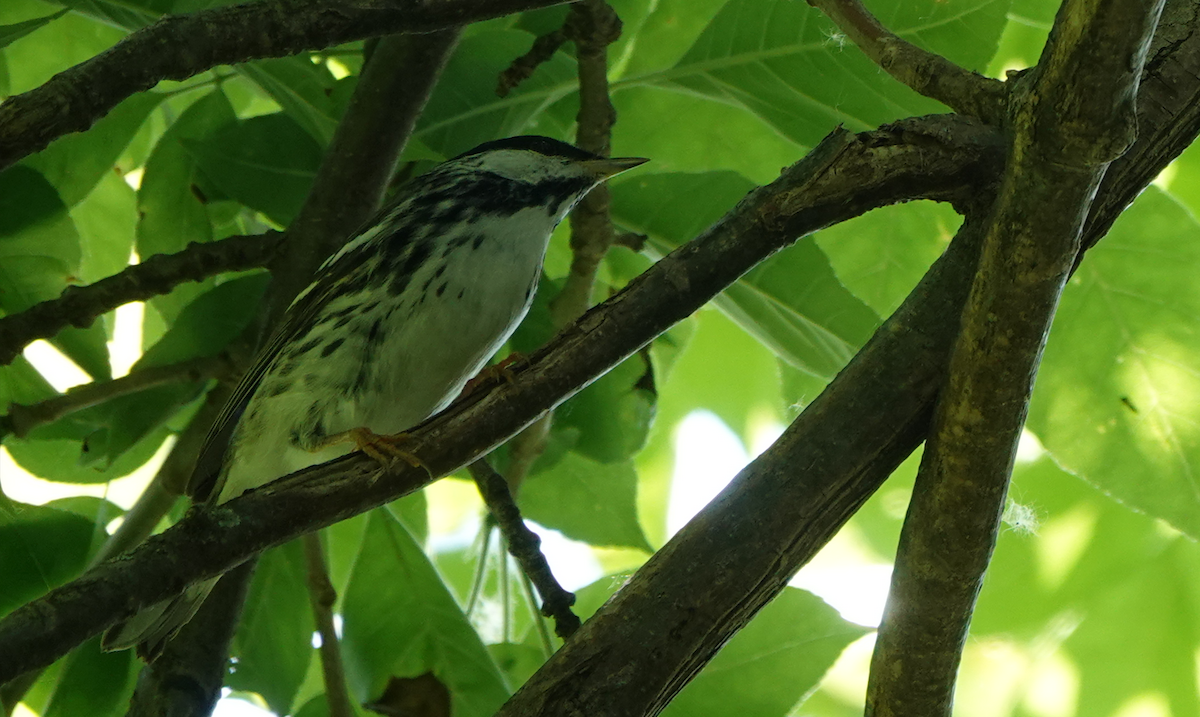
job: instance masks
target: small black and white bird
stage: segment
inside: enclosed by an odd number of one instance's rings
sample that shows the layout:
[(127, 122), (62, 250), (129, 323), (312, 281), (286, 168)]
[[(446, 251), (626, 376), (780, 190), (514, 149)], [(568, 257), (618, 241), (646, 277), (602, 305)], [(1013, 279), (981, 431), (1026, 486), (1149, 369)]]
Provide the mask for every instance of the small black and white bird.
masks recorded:
[[(397, 198), (320, 267), (313, 281), (291, 304), (282, 322), (238, 387), (210, 434), (192, 478), (192, 496), (217, 504), (298, 470), (339, 457), (382, 436), (400, 433), (446, 407), (510, 336), (532, 304), (551, 232), (589, 190), (608, 178), (646, 162), (641, 158), (603, 158), (551, 138), (527, 136), (488, 142), (443, 163), (408, 184)], [(151, 606), (105, 633), (103, 646), (110, 651), (139, 645), (139, 653), (152, 660), (178, 629), (192, 617), (217, 580), (195, 584), (178, 597)]]

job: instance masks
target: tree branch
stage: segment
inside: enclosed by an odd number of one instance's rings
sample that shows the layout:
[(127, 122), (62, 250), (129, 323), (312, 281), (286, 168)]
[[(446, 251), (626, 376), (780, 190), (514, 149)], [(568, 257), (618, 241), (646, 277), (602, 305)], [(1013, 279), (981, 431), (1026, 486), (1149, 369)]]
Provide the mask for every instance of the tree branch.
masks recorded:
[(116, 274), (84, 287), (69, 287), (57, 298), (40, 303), (20, 313), (0, 318), (0, 366), (9, 364), (20, 354), (24, 347), (36, 339), (52, 337), (68, 326), (86, 328), (99, 316), (127, 303), (165, 294), (177, 285), (187, 281), (198, 281), (220, 273), (258, 268), (266, 265), (278, 246), (282, 234), (273, 231), (258, 235), (235, 236), (208, 243), (191, 243), (181, 252), (153, 256)]
[(39, 87), (0, 103), (0, 170), (39, 150), (64, 133), (84, 131), (124, 99), (163, 80), (182, 80), (221, 64), (234, 64), (260, 58), (280, 57), (374, 36), (402, 33), (424, 33), (560, 3), (565, 0), (440, 0), (436, 2), (413, 2), (406, 0), (264, 0), (186, 14), (168, 15), (149, 26), (136, 31), (106, 51), (59, 74)]
[(353, 717), (355, 712), (348, 692), (339, 643), (333, 619), (333, 610), (337, 597), (336, 591), (329, 577), (319, 531), (302, 535), (301, 540), (304, 549), (308, 589), (316, 626), (321, 638), (320, 652), (327, 707), (331, 717)]
[(868, 57), (897, 80), (920, 94), (943, 103), (958, 113), (977, 118), (989, 124), (999, 126), (1004, 121), (1007, 91), (1004, 83), (967, 70), (940, 56), (923, 49), (897, 36), (880, 23), (858, 0), (808, 0), (809, 4), (825, 13)]
[(459, 27), (420, 35), (399, 35), (382, 38), (363, 69), (359, 83), (326, 154), (306, 201), (285, 235), (287, 251), (279, 253), (271, 265), (275, 281), (272, 287), (271, 316), (280, 317), (292, 300), (308, 283), (321, 263), (378, 210), (398, 160), (427, 101), (459, 38)]
[[(402, 466), (385, 479), (374, 460), (357, 453), (259, 489), (220, 506), (194, 511), (174, 527), (154, 537), (120, 561), (109, 562), (0, 619), (0, 682), (18, 673), (51, 662), (75, 644), (143, 607), (181, 591), (188, 584), (214, 575), (271, 546), (390, 501), (429, 482), (430, 476), (451, 473), (495, 447), (696, 309), (762, 259), (802, 235), (876, 207), (916, 198), (957, 199), (998, 171), (1001, 146), (996, 133), (954, 116), (921, 118), (857, 136), (839, 130), (770, 185), (756, 190), (700, 237), (669, 255), (520, 364), (511, 383), (498, 379), (459, 400), (456, 406), (411, 432), (409, 450), (420, 456), (430, 471)], [(909, 413), (871, 412), (895, 425), (865, 440), (870, 446), (903, 427), (914, 446), (923, 425), (912, 427), (910, 413), (924, 415), (929, 394), (913, 397)], [(874, 448), (853, 459), (841, 455), (834, 474), (875, 454)], [(902, 373), (912, 366), (906, 356), (891, 363), (891, 370)], [(815, 470), (811, 480), (828, 480), (829, 474)], [(900, 376), (895, 385), (913, 387), (912, 380)], [(938, 376), (936, 360), (929, 371)]]
[(555, 620), (555, 633), (565, 641), (580, 627), (580, 619), (570, 610), (575, 601), (575, 595), (562, 587), (555, 578), (549, 565), (540, 549), (540, 538), (525, 525), (504, 477), (500, 476), (483, 458), (470, 464), (470, 471), (489, 510), (495, 520), (509, 552), (519, 564), (524, 574), (534, 585), (543, 601), (542, 614)]
[(866, 714), (881, 717), (926, 717), (951, 714), (956, 673), (974, 606), (996, 540), (1015, 454), (1042, 351), (1058, 301), (1079, 251), (1080, 233), (1095, 192), (1110, 162), (1131, 145), (1136, 133), (1134, 103), (1145, 53), (1162, 5), (1139, 0), (1065, 1), (1037, 69), (1019, 80), (1012, 111), (1013, 145), (1002, 189), (989, 221), (981, 260), (963, 317), (962, 328), (952, 355), (947, 382), (936, 411), (901, 537), (886, 611), (878, 633), (868, 689)]
[[(622, 26), (619, 18), (605, 0), (582, 0), (572, 6), (565, 28), (568, 37), (574, 40), (576, 45), (580, 91), (580, 107), (577, 117), (576, 145), (602, 157), (610, 154), (611, 130), (616, 118), (616, 112), (610, 100), (607, 76), (607, 46), (619, 38)], [(572, 263), (562, 289), (550, 304), (551, 315), (556, 325), (563, 326), (578, 317), (591, 305), (593, 288), (599, 267), (613, 240), (613, 231), (609, 209), (611, 196), (607, 185), (601, 184), (588, 193), (570, 215)]]
[(235, 370), (228, 355), (222, 353), (215, 356), (200, 357), (173, 364), (142, 369), (117, 379), (89, 383), (70, 389), (66, 393), (35, 404), (9, 404), (6, 415), (0, 416), (0, 441), (8, 434), (24, 439), (35, 428), (52, 423), (70, 414), (99, 404), (116, 397), (128, 395), (166, 384), (201, 381), (212, 378), (228, 378)]

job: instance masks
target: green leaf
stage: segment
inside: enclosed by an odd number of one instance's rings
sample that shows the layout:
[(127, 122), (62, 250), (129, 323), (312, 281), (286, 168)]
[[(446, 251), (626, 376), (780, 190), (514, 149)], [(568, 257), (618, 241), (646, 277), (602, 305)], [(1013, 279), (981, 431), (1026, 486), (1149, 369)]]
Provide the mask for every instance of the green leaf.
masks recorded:
[(78, 273), (82, 253), (77, 233), (56, 190), (38, 171), (18, 164), (0, 173), (0, 309), (9, 314), (20, 312), (39, 302), (57, 297)]
[(961, 223), (961, 218), (948, 204), (931, 202), (913, 202), (900, 206), (885, 207), (826, 229), (815, 235), (816, 243), (828, 257), (841, 283), (881, 316), (888, 316), (895, 311), (946, 247)]
[(16, 40), (29, 34), (50, 22), (68, 13), (70, 9), (64, 9), (50, 15), (22, 22), (0, 26), (0, 48), (5, 47)]
[(783, 592), (761, 610), (748, 625), (735, 635), (663, 711), (663, 715), (698, 717), (738, 714), (761, 715), (784, 715), (815, 687), (846, 646), (866, 633), (867, 629), (844, 620), (818, 597), (799, 589), (785, 588)]
[(245, 329), (256, 314), (270, 277), (266, 273), (255, 273), (223, 282), (194, 300), (184, 309), (160, 340), (147, 350), (131, 370), (168, 365), (199, 357), (216, 355)]
[(636, 353), (559, 407), (555, 413), (553, 427), (555, 431), (566, 430), (579, 432), (573, 449), (589, 459), (603, 463), (616, 463), (630, 459), (644, 447), (654, 416), (656, 397), (654, 374), (647, 356), (642, 353)]
[(168, 418), (197, 395), (199, 389), (168, 386), (141, 392), (132, 400), (128, 397), (108, 402), (94, 415), (82, 410), (71, 417), (38, 429), (26, 441), (7, 441), (6, 446), (15, 461), (32, 474), (55, 482), (90, 484), (104, 483), (129, 474), (149, 460), (171, 432), (161, 425)]
[(321, 160), (322, 148), (288, 115), (277, 113), (237, 122), (213, 133), (201, 142), (184, 142), (194, 155), (199, 168), (209, 180), (227, 196), (263, 213), (282, 226), (286, 226), (295, 218), (309, 190)]
[[(811, 238), (805, 238), (755, 267), (715, 300), (715, 304), (783, 359), (797, 367), (826, 379), (836, 373), (869, 337), (878, 323), (878, 317), (839, 283), (828, 262)], [(742, 177), (727, 171), (698, 174), (644, 174), (613, 186), (613, 215), (619, 223), (648, 236), (655, 251), (665, 253), (700, 234), (754, 187)]]
[(100, 639), (96, 637), (86, 642), (67, 657), (63, 673), (56, 687), (48, 707), (42, 714), (46, 717), (72, 717), (83, 714), (99, 717), (124, 714), (134, 687), (134, 677), (141, 665), (130, 651), (104, 652), (100, 650)]
[(110, 173), (101, 179), (88, 197), (72, 208), (71, 213), (81, 240), (83, 253), (79, 276), (82, 283), (89, 284), (120, 272), (126, 268), (136, 240), (137, 220), (137, 194), (117, 173)]
[(194, 159), (183, 147), (183, 141), (200, 141), (216, 130), (237, 120), (224, 93), (217, 90), (194, 102), (168, 129), (158, 142), (147, 162), (138, 194), (138, 252), (143, 259), (156, 254), (177, 252), (192, 242), (206, 242), (212, 240), (212, 229), (203, 204), (193, 189)]
[[(920, 96), (883, 73), (842, 35), (818, 9), (790, 0), (732, 0), (725, 5), (674, 69), (625, 79), (623, 83), (673, 83), (689, 91), (750, 109), (798, 144), (812, 146), (838, 123), (858, 132), (901, 117), (944, 111), (938, 103)], [(969, 67), (982, 68), (991, 57), (1006, 20), (1007, 3), (994, 0), (924, 0), (920, 2), (892, 2), (886, 7), (871, 7), (884, 24), (900, 36)]]
[(288, 713), (298, 688), (303, 680), (313, 651), (312, 642), (315, 626), (307, 583), (304, 551), (299, 539), (266, 552), (259, 559), (231, 651), (237, 660), (226, 683), (231, 689), (255, 692), (263, 696), (272, 711), (282, 715)]
[(265, 59), (236, 66), (237, 71), (252, 80), (277, 102), (284, 111), (320, 148), (328, 145), (336, 128), (338, 120), (331, 97), (336, 81), (324, 64), (315, 64), (305, 55), (292, 57)]
[(55, 186), (64, 203), (69, 207), (73, 207), (86, 197), (103, 177), (112, 174), (114, 165), (138, 130), (163, 99), (164, 95), (148, 92), (136, 94), (124, 100), (85, 132), (64, 135), (53, 142), (47, 148), (27, 159), (25, 163), (39, 170), (50, 183)]
[(550, 528), (558, 530), (568, 537), (595, 545), (632, 547), (649, 551), (650, 547), (638, 522), (636, 502), (637, 471), (629, 461), (607, 464), (598, 463), (573, 452), (567, 454), (551, 468), (530, 477), (522, 484), (518, 502), (524, 516)]
[(1029, 425), (1059, 462), (1129, 506), (1161, 518), (1193, 536), (1200, 536), (1200, 486), (1196, 468), (1200, 460), (1200, 334), (1194, 319), (1200, 314), (1200, 288), (1191, 269), (1200, 261), (1200, 226), (1188, 213), (1156, 189), (1150, 188), (1123, 214), (1104, 241), (1089, 253), (1064, 293), (1046, 349), (1030, 411)]
[(71, 512), (40, 506), (17, 504), (20, 510), (15, 514), (7, 515), (0, 512), (0, 574), (5, 578), (0, 583), (0, 615), (7, 614), (17, 607), (76, 577), (85, 565), (92, 536), (92, 522)]
[(343, 601), (344, 628), (343, 653), (350, 688), (359, 702), (378, 697), (390, 676), (413, 677), (432, 671), (451, 691), (454, 716), (463, 717), (485, 717), (494, 713), (509, 695), (502, 676), (478, 636), (442, 582), (432, 564), (407, 531), (385, 511), (370, 512), (361, 551)]
[(454, 156), (483, 142), (500, 137), (523, 134), (549, 134), (538, 122), (537, 112), (576, 90), (576, 64), (560, 52), (538, 67), (534, 74), (503, 99), (495, 95), (497, 78), (513, 60), (528, 51), (533, 39), (529, 33), (515, 30), (484, 31), (463, 39), (447, 65), (418, 123), (414, 136), (446, 158)]
[(621, 78), (643, 76), (669, 68), (677, 63), (706, 28), (728, 0), (657, 0), (638, 31), (630, 55), (621, 74)]
[[(99, 23), (76, 13), (69, 13), (34, 33), (15, 40), (2, 50), (7, 58), (12, 93), (22, 93), (42, 85), (54, 75), (89, 59), (110, 47), (126, 35), (124, 30)], [(14, 0), (5, 0), (0, 6), (0, 13), (5, 13), (10, 6), (19, 7), (24, 4), (26, 11), (19, 16), (27, 18), (31, 15), (44, 13), (50, 8), (43, 2), (25, 4)]]
[[(743, 108), (682, 92), (672, 86), (635, 85), (622, 87), (612, 98), (621, 120), (613, 126), (613, 154), (648, 157), (652, 160), (641, 173), (703, 172), (716, 168), (731, 171), (765, 185), (778, 176), (780, 168), (801, 158), (804, 148), (780, 135), (760, 118)], [(663, 118), (686, 118), (686, 128)]]

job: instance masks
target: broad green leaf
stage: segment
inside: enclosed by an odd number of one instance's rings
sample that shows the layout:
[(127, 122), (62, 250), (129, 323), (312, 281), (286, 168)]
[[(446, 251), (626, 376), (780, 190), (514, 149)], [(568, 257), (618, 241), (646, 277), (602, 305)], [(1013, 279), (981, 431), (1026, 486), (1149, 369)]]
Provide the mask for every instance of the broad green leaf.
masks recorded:
[(164, 414), (169, 417), (195, 398), (198, 389), (182, 387), (162, 387), (139, 393), (142, 402), (124, 400), (104, 404), (103, 420), (124, 409), (123, 420), (101, 425), (96, 423), (99, 419), (82, 412), (35, 431), (24, 441), (11, 440), (5, 444), (13, 459), (24, 469), (37, 476), (58, 482), (89, 484), (105, 483), (131, 473), (150, 459), (170, 433), (162, 424)]
[(13, 24), (0, 25), (0, 48), (5, 47), (20, 38), (65, 15), (70, 10), (64, 9), (53, 14)]
[[(778, 355), (797, 367), (821, 377), (832, 377), (871, 335), (879, 318), (839, 283), (829, 264), (811, 238), (803, 238), (794, 245), (758, 265), (716, 299), (714, 303)], [(700, 174), (644, 174), (613, 186), (613, 213), (617, 222), (649, 237), (652, 248), (662, 255), (693, 238), (721, 216), (754, 187), (743, 178), (731, 172), (712, 172)]]
[[(969, 647), (957, 699), (1044, 703), (1047, 696), (1072, 707), (1071, 714), (1116, 714), (1154, 695), (1169, 703), (1169, 714), (1196, 714), (1200, 708), (1192, 659), (1200, 645), (1200, 635), (1195, 628), (1200, 600), (1200, 556), (1194, 542), (1151, 517), (1130, 511), (1055, 465), (1049, 457), (1015, 467), (1011, 495), (1033, 514), (1023, 527), (1004, 526), (972, 621), (970, 645), (1003, 644), (1005, 652), (1015, 653), (1030, 666), (1005, 680), (1008, 689), (998, 692), (994, 666), (974, 662)], [(1058, 678), (1047, 685), (1047, 667), (1057, 665)], [(1051, 684), (1059, 693), (1046, 693)]]
[[(193, 242), (210, 242), (214, 237), (213, 227), (199, 189), (195, 161), (182, 144), (186, 141), (199, 141), (218, 129), (236, 121), (233, 109), (223, 92), (217, 90), (192, 103), (167, 130), (157, 143), (146, 164), (138, 195), (137, 252), (144, 259), (157, 254), (178, 252)], [(149, 341), (155, 340), (161, 328), (160, 318), (169, 324), (188, 303), (214, 285), (210, 281), (182, 284), (166, 295), (149, 300), (143, 324), (143, 335)]]
[(815, 237), (816, 243), (829, 259), (841, 283), (881, 316), (888, 316), (895, 311), (946, 247), (961, 223), (961, 217), (947, 204), (928, 202), (914, 202), (899, 206), (884, 207), (821, 231)]
[(7, 407), (10, 403), (31, 404), (56, 396), (57, 392), (33, 366), (23, 356), (19, 355), (8, 365), (0, 368), (0, 406)]
[(730, 170), (763, 185), (777, 178), (781, 168), (799, 159), (805, 149), (776, 132), (758, 117), (742, 108), (681, 92), (670, 86), (629, 86), (616, 91), (612, 97), (620, 118), (613, 128), (613, 155), (648, 157), (652, 161), (638, 173), (701, 172), (715, 169)]
[(233, 689), (255, 692), (263, 696), (272, 710), (278, 714), (286, 714), (303, 679), (313, 650), (312, 642), (315, 625), (307, 585), (305, 557), (300, 540), (293, 541), (266, 552), (259, 559), (231, 651), (236, 660), (226, 685)]
[(218, 90), (193, 103), (171, 126), (159, 141), (147, 162), (138, 194), (138, 253), (144, 258), (161, 253), (172, 253), (183, 249), (188, 243), (211, 241), (212, 229), (202, 202), (193, 189), (194, 159), (183, 147), (183, 141), (200, 141), (215, 131), (235, 121), (233, 110), (224, 94)]
[(385, 511), (374, 511), (369, 514), (361, 551), (343, 600), (344, 631), (343, 654), (350, 690), (359, 702), (378, 697), (390, 676), (413, 677), (432, 671), (451, 691), (454, 715), (461, 717), (485, 717), (492, 714), (510, 695), (500, 671), (422, 550), (409, 533)]
[[(35, 32), (15, 40), (3, 50), (7, 58), (12, 93), (22, 93), (42, 85), (54, 75), (87, 60), (110, 47), (125, 36), (125, 31), (99, 23), (75, 13), (69, 13)], [(26, 6), (29, 10), (22, 19), (44, 15), (54, 7), (40, 2)], [(5, 0), (0, 6), (0, 13), (11, 4), (21, 5), (17, 0)]]
[(676, 64), (705, 29), (728, 0), (658, 0), (651, 8), (648, 15), (638, 30), (624, 67), (619, 67), (621, 77), (637, 77), (666, 69)]
[[(884, 74), (845, 38), (818, 9), (790, 0), (732, 0), (726, 4), (675, 67), (668, 70), (624, 79), (627, 83), (673, 83), (693, 92), (750, 109), (798, 144), (812, 146), (838, 123), (854, 130), (865, 130), (901, 117), (942, 111), (941, 105), (920, 96)], [(871, 8), (889, 29), (908, 40), (972, 68), (982, 68), (991, 57), (1004, 24), (1007, 5), (1003, 0), (924, 0), (918, 3), (892, 2)]]
[(79, 574), (85, 564), (92, 535), (92, 522), (71, 512), (40, 506), (17, 504), (19, 509), (14, 515), (0, 513), (0, 573), (5, 577), (0, 583), (0, 615), (7, 614), (17, 607), (47, 592)]
[(488, 651), (504, 674), (510, 689), (515, 690), (526, 682), (547, 659), (543, 647), (526, 644), (498, 643), (488, 645)]
[(576, 90), (575, 64), (560, 52), (537, 68), (534, 74), (505, 98), (497, 97), (495, 93), (497, 77), (516, 58), (527, 52), (533, 39), (529, 33), (515, 30), (485, 31), (464, 38), (451, 58), (418, 123), (414, 136), (446, 158), (454, 156), (488, 140), (518, 134), (547, 134), (537, 122), (537, 112)]
[(224, 282), (197, 298), (186, 307), (160, 340), (146, 351), (131, 370), (167, 365), (198, 357), (215, 355), (243, 331), (255, 315), (269, 279), (265, 273), (254, 273)]
[(152, 23), (160, 13), (149, 11), (154, 5), (153, 1), (131, 0), (123, 0), (119, 2), (112, 0), (59, 0), (65, 5), (83, 16), (88, 17), (102, 24), (127, 30), (136, 30)]
[(98, 636), (86, 642), (67, 657), (64, 669), (47, 709), (42, 714), (46, 717), (73, 717), (84, 714), (97, 717), (125, 714), (134, 687), (135, 677), (141, 665), (131, 651), (101, 652)]
[(869, 630), (843, 620), (836, 611), (810, 592), (788, 587), (767, 605), (739, 632), (735, 635), (663, 711), (663, 715), (697, 717), (737, 714), (786, 716), (793, 706), (814, 688), (845, 647)]
[(236, 66), (237, 71), (252, 80), (277, 102), (282, 109), (321, 147), (327, 146), (337, 126), (337, 116), (331, 96), (336, 81), (324, 64), (315, 64), (305, 55), (292, 57), (265, 59)]
[(77, 276), (82, 254), (77, 233), (56, 190), (39, 172), (27, 166), (17, 165), (0, 173), (0, 290), (0, 309), (7, 313), (17, 313), (39, 302), (57, 297)]
[(308, 192), (321, 160), (322, 148), (290, 117), (282, 112), (250, 118), (225, 127), (213, 133), (201, 142), (185, 142), (185, 146), (193, 153), (199, 169), (223, 194), (265, 214), (280, 225), (286, 226), (294, 219)]
[(568, 537), (595, 545), (632, 547), (649, 550), (649, 545), (638, 522), (636, 505), (637, 473), (631, 461), (602, 464), (573, 452), (567, 454), (552, 467), (528, 478), (521, 486), (518, 502), (525, 517), (545, 526), (558, 530)]
[(89, 284), (120, 272), (126, 268), (136, 240), (137, 220), (137, 194), (117, 173), (108, 173), (96, 186), (89, 196), (71, 209), (71, 215), (80, 236), (83, 253), (79, 276), (82, 283)]
[[(11, 314), (22, 311), (39, 302), (57, 298), (67, 286), (78, 282), (81, 266), (82, 250), (75, 226), (57, 192), (38, 171), (24, 165), (18, 165), (0, 173), (0, 311)], [(50, 341), (92, 376), (101, 379), (111, 376), (105, 343), (106, 337), (102, 326), (94, 325), (88, 329), (66, 328)]]
[(573, 449), (585, 457), (603, 463), (616, 463), (630, 459), (644, 447), (654, 415), (656, 398), (655, 380), (650, 361), (642, 352), (633, 355), (560, 406), (554, 414), (554, 431), (564, 430), (579, 431)]
[(1009, 13), (1009, 20), (1001, 36), (996, 53), (988, 69), (991, 76), (1004, 78), (1004, 71), (1011, 69), (1023, 69), (1037, 64), (1060, 4), (1049, 0), (1013, 0)]
[(1200, 261), (1200, 227), (1190, 215), (1158, 190), (1150, 188), (1126, 211), (1103, 242), (1089, 253), (1065, 290), (1048, 343), (1030, 410), (1029, 425), (1061, 464), (1129, 506), (1164, 519), (1192, 536), (1200, 536), (1200, 430), (1200, 331), (1195, 320), (1200, 314), (1200, 288), (1191, 269)]
[(163, 95), (151, 92), (143, 92), (131, 96), (112, 109), (85, 132), (65, 135), (56, 140), (45, 149), (29, 158), (26, 163), (39, 170), (50, 183), (55, 186), (64, 203), (69, 207), (73, 207), (86, 197), (103, 177), (112, 174), (114, 165), (140, 127), (163, 99)]

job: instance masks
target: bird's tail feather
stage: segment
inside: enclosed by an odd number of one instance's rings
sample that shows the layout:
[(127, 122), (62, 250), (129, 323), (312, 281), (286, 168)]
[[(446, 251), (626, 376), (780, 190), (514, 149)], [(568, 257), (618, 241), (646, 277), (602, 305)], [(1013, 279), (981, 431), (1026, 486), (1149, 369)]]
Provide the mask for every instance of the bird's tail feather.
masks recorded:
[(106, 651), (122, 650), (137, 646), (138, 654), (149, 661), (157, 657), (168, 640), (185, 624), (192, 618), (219, 578), (214, 578), (190, 586), (180, 595), (148, 607), (121, 623), (115, 625), (105, 632), (102, 641), (102, 649)]

